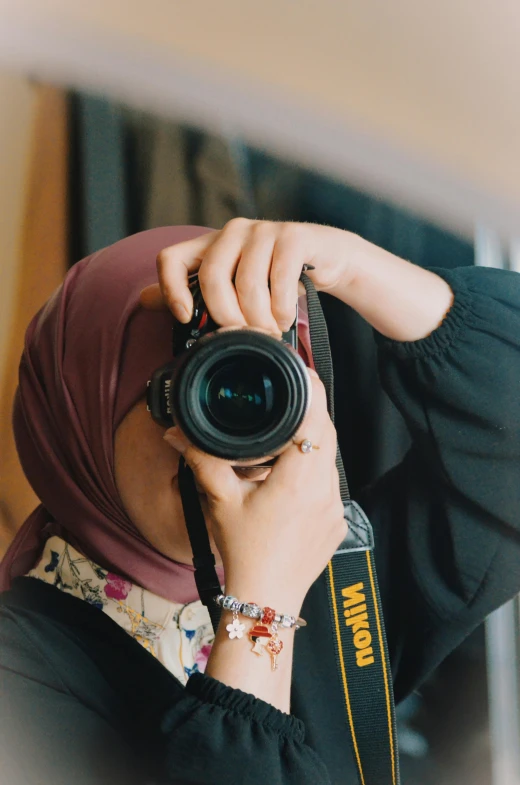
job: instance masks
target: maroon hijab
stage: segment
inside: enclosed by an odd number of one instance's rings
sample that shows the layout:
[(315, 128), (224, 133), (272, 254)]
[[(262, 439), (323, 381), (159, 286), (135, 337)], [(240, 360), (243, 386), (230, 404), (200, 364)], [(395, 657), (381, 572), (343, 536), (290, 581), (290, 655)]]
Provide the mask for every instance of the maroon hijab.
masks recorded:
[[(198, 597), (191, 566), (178, 563), (161, 554), (140, 534), (124, 510), (115, 484), (113, 438), (117, 427), (133, 406), (145, 395), (147, 381), (155, 369), (171, 360), (171, 330), (174, 318), (167, 312), (146, 311), (139, 306), (140, 290), (157, 281), (156, 256), (163, 248), (198, 236), (212, 230), (193, 226), (159, 228), (133, 235), (84, 259), (71, 269), (63, 283), (28, 326), (20, 367), (19, 386), (15, 398), (13, 420), (16, 443), (23, 470), (41, 503), (21, 527), (0, 566), (0, 591), (9, 588), (12, 578), (25, 574), (36, 564), (48, 536), (59, 535), (96, 563), (169, 600), (189, 602)], [(304, 360), (310, 352), (306, 313), (302, 313), (299, 329)]]
[(157, 551), (142, 537), (125, 512), (115, 484), (113, 438), (116, 429), (129, 410), (145, 395), (146, 383), (154, 370), (171, 359), (171, 328), (174, 321), (169, 313), (147, 311), (139, 307), (139, 293), (147, 285), (157, 282), (156, 257), (162, 248), (204, 234), (209, 229), (188, 226), (161, 228), (131, 236), (79, 262), (70, 271), (60, 287), (30, 323), (26, 335), (13, 416), (16, 444), (23, 469), (41, 504), (22, 525), (0, 566), (0, 591), (9, 587), (12, 578), (24, 574), (36, 564), (46, 538), (56, 533), (99, 564), (168, 599), (184, 602), (197, 598), (192, 567), (174, 562)]

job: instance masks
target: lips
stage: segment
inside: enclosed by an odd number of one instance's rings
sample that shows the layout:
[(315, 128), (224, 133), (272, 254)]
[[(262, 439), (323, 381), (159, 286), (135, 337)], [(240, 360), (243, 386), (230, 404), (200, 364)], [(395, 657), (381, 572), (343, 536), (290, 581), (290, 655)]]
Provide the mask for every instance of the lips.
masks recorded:
[(259, 481), (263, 480), (267, 478), (271, 471), (271, 467), (261, 468), (263, 467), (233, 467), (235, 472), (238, 477), (252, 481)]

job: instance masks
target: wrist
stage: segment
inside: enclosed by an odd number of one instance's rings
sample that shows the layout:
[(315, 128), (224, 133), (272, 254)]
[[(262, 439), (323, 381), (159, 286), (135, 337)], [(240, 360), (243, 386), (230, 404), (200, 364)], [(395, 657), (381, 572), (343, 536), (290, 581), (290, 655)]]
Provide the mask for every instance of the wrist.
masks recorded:
[(373, 328), (386, 337), (396, 341), (411, 342), (427, 337), (441, 324), (453, 302), (453, 293), (449, 285), (441, 278), (432, 272), (394, 255), (353, 234), (350, 252), (350, 274), (342, 279), (331, 293), (357, 311)]
[(321, 290), (347, 303), (349, 289), (362, 270), (364, 245), (366, 242), (362, 237), (350, 231), (339, 229), (332, 229), (339, 235), (339, 240), (335, 247), (335, 251), (338, 261), (338, 268), (339, 273), (334, 284)]

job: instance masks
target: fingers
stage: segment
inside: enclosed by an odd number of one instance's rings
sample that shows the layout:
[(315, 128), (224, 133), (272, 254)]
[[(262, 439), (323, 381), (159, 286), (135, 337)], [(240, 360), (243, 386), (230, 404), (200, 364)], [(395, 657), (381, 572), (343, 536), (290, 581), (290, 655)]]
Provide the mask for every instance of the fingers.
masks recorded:
[(313, 434), (318, 438), (330, 421), (327, 406), (327, 399), (325, 387), (319, 377), (316, 371), (310, 368), (306, 368), (306, 372), (310, 378), (311, 390), (310, 404), (308, 410), (302, 423), (297, 431), (294, 435), (293, 442), (298, 443), (306, 439), (310, 439)]
[(216, 502), (239, 500), (242, 496), (244, 491), (244, 481), (239, 479), (230, 464), (222, 460), (209, 455), (199, 450), (189, 443), (178, 427), (174, 427), (166, 431), (164, 438), (169, 444), (182, 454), (187, 464), (192, 470), (196, 480), (201, 489), (207, 496), (209, 501)]
[(270, 224), (257, 223), (251, 230), (243, 247), (242, 254), (235, 278), (235, 286), (240, 307), (248, 325), (258, 327), (279, 334), (280, 330), (272, 312), (271, 293), (269, 289), (269, 282), (273, 252), (275, 245), (275, 238)]
[(301, 247), (301, 243), (295, 229), (287, 223), (280, 233), (274, 248), (270, 278), (270, 285), (271, 309), (274, 318), (282, 331), (289, 330), (294, 321), (297, 301), (300, 294), (305, 294), (305, 289), (299, 280), (303, 264), (307, 261), (305, 248)]
[(244, 245), (246, 242), (250, 221), (238, 218), (228, 222), (215, 241), (208, 250), (199, 271), (199, 280), (203, 297), (210, 313), (215, 322), (224, 327), (232, 325), (247, 326), (247, 321), (242, 311), (237, 292), (234, 283), (235, 274), (241, 260)]
[[(336, 432), (328, 414), (325, 388), (315, 373), (310, 371), (311, 381), (312, 398), (308, 413), (294, 438), (295, 444), (288, 446), (278, 458), (269, 477), (264, 483), (279, 483), (290, 492), (294, 492), (302, 482), (302, 474), (310, 480), (315, 482), (324, 468), (329, 478), (335, 466), (336, 444)], [(297, 446), (304, 440), (308, 440), (319, 449), (306, 454)]]
[(228, 222), (221, 231), (212, 232), (165, 249), (157, 257), (160, 293), (156, 287), (147, 287), (141, 294), (141, 302), (144, 307), (155, 310), (162, 308), (165, 302), (178, 320), (185, 323), (191, 318), (193, 302), (188, 283), (188, 274), (198, 271), (201, 290), (209, 312), (216, 323), (224, 327), (231, 325), (257, 327), (278, 335), (291, 326), (294, 320), (296, 303), (300, 293), (299, 278), (302, 266), (311, 252), (305, 245), (306, 234), (296, 225), (236, 218)]
[[(179, 243), (162, 250), (157, 257), (157, 266), (160, 289), (164, 300), (176, 318), (183, 323), (188, 322), (192, 315), (193, 301), (188, 284), (188, 276), (199, 268), (205, 254), (220, 233), (216, 232), (210, 232), (193, 239)], [(157, 303), (157, 295), (153, 294), (151, 298)]]

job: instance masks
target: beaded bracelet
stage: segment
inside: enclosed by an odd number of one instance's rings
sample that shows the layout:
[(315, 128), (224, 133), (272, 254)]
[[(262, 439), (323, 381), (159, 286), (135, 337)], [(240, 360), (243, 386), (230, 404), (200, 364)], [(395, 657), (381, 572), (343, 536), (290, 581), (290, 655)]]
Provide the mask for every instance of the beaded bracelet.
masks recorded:
[[(278, 614), (269, 608), (264, 608), (254, 603), (243, 603), (233, 596), (220, 594), (214, 598), (216, 604), (226, 610), (239, 613), (253, 619), (261, 619), (265, 623), (274, 623), (279, 624), (285, 628), (292, 628), (299, 629), (308, 625), (304, 619), (285, 614)], [(264, 616), (274, 614), (269, 620), (264, 620)]]
[(261, 624), (256, 624), (248, 631), (248, 635), (253, 645), (252, 651), (258, 655), (262, 655), (267, 650), (271, 657), (271, 665), (273, 672), (277, 667), (277, 658), (283, 648), (283, 643), (278, 636), (278, 625), (287, 628), (298, 629), (307, 625), (306, 620), (285, 614), (278, 614), (272, 609), (267, 607), (263, 608), (254, 603), (242, 603), (236, 598), (230, 595), (225, 596), (221, 594), (214, 598), (216, 604), (224, 609), (233, 613), (233, 622), (226, 626), (230, 639), (242, 638), (246, 626), (240, 623), (238, 617), (239, 613), (249, 618), (261, 620)]

